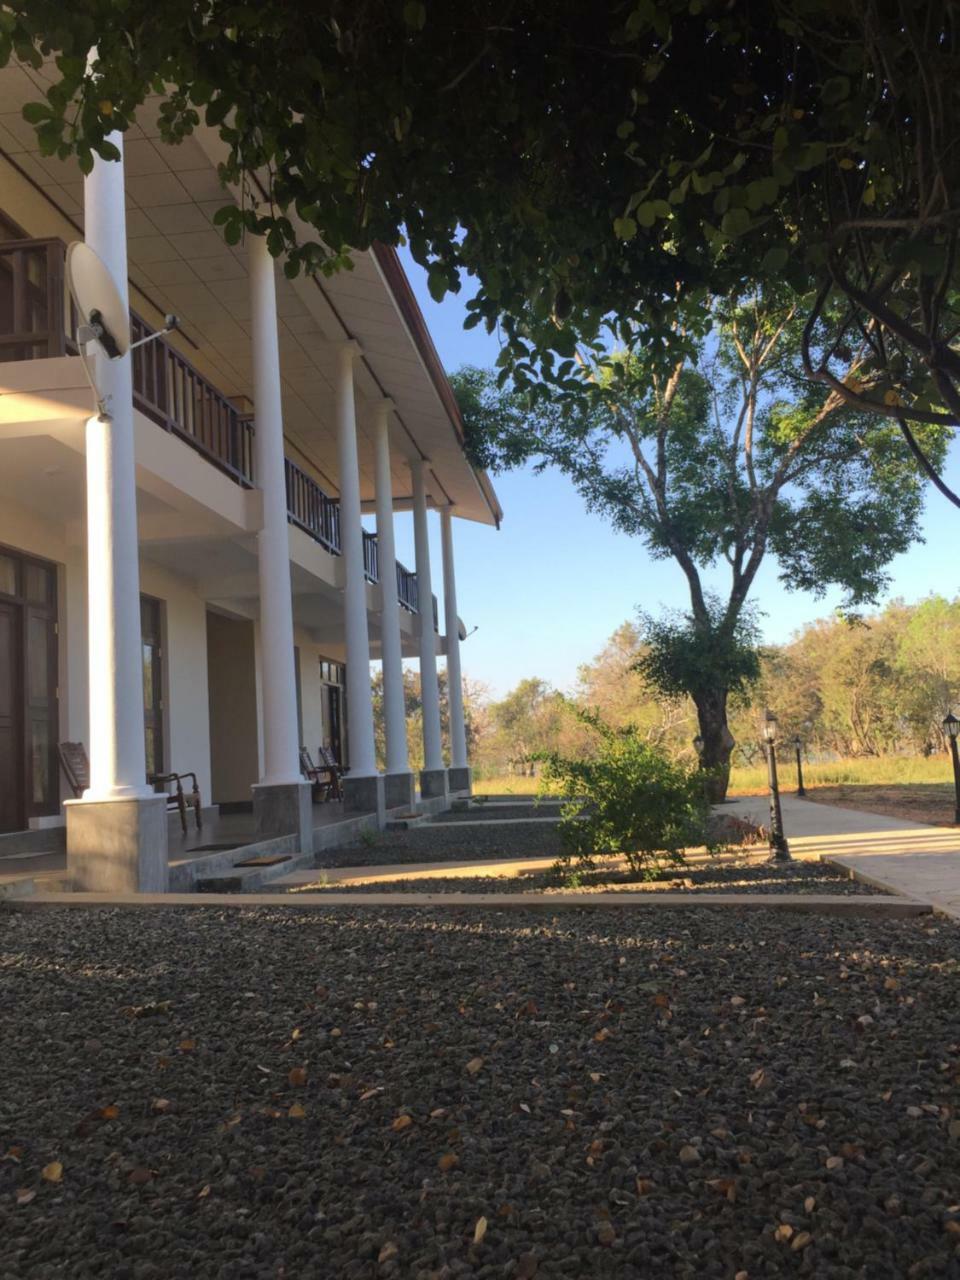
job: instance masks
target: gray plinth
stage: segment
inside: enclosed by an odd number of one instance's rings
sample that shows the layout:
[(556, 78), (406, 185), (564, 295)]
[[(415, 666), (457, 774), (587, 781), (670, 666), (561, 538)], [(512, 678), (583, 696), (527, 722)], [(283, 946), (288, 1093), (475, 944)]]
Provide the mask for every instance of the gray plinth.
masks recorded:
[(382, 775), (355, 776), (348, 774), (342, 780), (343, 804), (345, 812), (356, 813), (377, 813), (380, 822), (384, 809), (384, 780)]
[(73, 800), (65, 802), (67, 869), (73, 889), (80, 891), (158, 893), (168, 890), (167, 803), (165, 797), (159, 795), (141, 798), (110, 800)]
[(409, 771), (400, 773), (388, 773), (384, 775), (384, 803), (387, 810), (403, 807), (411, 810), (416, 802), (416, 789), (414, 773)]
[(260, 839), (294, 834), (298, 838), (299, 852), (313, 853), (312, 787), (308, 782), (303, 783), (255, 785), (252, 789), (255, 830)]
[(447, 800), (449, 793), (447, 769), (432, 769), (420, 771), (420, 794), (425, 799), (442, 798)]
[(448, 768), (448, 784), (450, 793), (472, 794), (472, 769), (468, 767), (452, 767)]

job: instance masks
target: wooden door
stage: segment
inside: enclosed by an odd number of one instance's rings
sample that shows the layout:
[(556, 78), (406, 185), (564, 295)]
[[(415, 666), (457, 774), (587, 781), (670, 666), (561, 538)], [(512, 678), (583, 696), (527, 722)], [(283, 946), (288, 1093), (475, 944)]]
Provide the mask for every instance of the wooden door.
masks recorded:
[(58, 690), (57, 573), (53, 564), (0, 548), (0, 831), (23, 830), (30, 818), (55, 814), (59, 807), (59, 784), (56, 755), (59, 721)]
[(23, 772), (22, 662), (22, 630), (21, 611), (17, 605), (0, 601), (0, 831), (15, 831), (25, 827)]
[(165, 772), (165, 750), (163, 728), (163, 692), (162, 609), (160, 601), (141, 595), (141, 628), (146, 770), (147, 777)]

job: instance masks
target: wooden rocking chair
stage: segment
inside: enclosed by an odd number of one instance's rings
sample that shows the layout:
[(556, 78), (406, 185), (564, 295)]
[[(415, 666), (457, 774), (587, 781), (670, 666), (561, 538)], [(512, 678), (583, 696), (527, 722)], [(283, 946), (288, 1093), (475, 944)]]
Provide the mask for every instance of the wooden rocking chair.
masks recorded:
[(338, 800), (342, 799), (342, 793), (341, 780), (344, 772), (340, 765), (332, 748), (328, 746), (321, 746), (317, 749), (321, 763), (331, 770), (333, 781), (334, 798)]
[[(339, 800), (341, 795), (338, 769), (323, 760), (319, 766), (315, 765), (308, 749), (300, 747), (300, 760), (302, 775), (313, 785), (313, 796), (315, 800), (322, 801)], [(324, 752), (321, 747), (321, 757)]]
[[(180, 774), (174, 773), (148, 775), (147, 782), (157, 788), (162, 787), (167, 803), (167, 812), (175, 810), (179, 813), (183, 833), (185, 837), (188, 829), (187, 812), (188, 806), (193, 809), (198, 832), (202, 827), (202, 804), (196, 775), (192, 771)], [(57, 752), (60, 765), (75, 798), (80, 798), (90, 785), (90, 772), (88, 756), (82, 742), (65, 742), (58, 745)], [(183, 779), (191, 779), (192, 788), (188, 797), (183, 788)], [(171, 792), (166, 788), (175, 783), (175, 789)]]

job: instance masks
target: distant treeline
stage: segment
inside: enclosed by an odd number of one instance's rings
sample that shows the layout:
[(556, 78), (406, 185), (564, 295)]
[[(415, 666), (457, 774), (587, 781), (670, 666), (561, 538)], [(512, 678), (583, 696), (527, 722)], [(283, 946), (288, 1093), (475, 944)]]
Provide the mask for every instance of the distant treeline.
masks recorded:
[[(849, 619), (836, 617), (818, 620), (799, 631), (789, 643), (762, 650), (760, 680), (748, 696), (732, 707), (731, 728), (738, 744), (734, 763), (749, 763), (759, 755), (759, 720), (765, 706), (776, 710), (784, 739), (800, 735), (811, 757), (863, 757), (896, 754), (928, 755), (946, 749), (940, 722), (952, 706), (960, 713), (960, 600), (932, 595), (913, 605), (896, 599), (876, 614)], [(591, 731), (576, 718), (576, 707), (595, 709), (611, 724), (637, 723), (651, 740), (679, 754), (690, 753), (696, 722), (691, 703), (658, 699), (632, 667), (642, 647), (638, 627), (626, 622), (616, 631), (598, 656), (580, 668), (573, 696), (566, 698), (537, 676), (524, 679), (501, 700), (488, 700), (478, 686), (467, 687), (467, 705), (474, 763), (486, 772), (532, 773), (537, 752), (558, 748), (566, 753), (592, 750)]]

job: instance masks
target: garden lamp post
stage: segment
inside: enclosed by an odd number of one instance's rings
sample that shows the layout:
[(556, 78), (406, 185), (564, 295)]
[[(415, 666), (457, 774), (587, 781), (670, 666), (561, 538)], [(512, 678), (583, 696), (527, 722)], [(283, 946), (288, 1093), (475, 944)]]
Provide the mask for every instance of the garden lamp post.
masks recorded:
[(960, 720), (949, 711), (943, 722), (943, 728), (949, 740), (953, 767), (955, 794), (955, 814), (954, 821), (955, 825), (960, 825), (960, 756), (958, 756), (958, 733), (960, 733)]
[(771, 858), (780, 861), (792, 860), (787, 841), (784, 834), (777, 775), (776, 750), (775, 746), (778, 727), (777, 716), (768, 708), (765, 713), (762, 728), (767, 753), (768, 779), (770, 798), (770, 821), (769, 844)]
[(806, 793), (803, 780), (802, 765), (802, 742), (801, 738), (798, 734), (794, 739), (796, 755), (797, 775), (798, 782), (797, 793), (797, 797), (804, 797)]
[(698, 734), (692, 739), (692, 744), (696, 753), (698, 761), (702, 768), (702, 758), (704, 746), (704, 740), (702, 735)]

